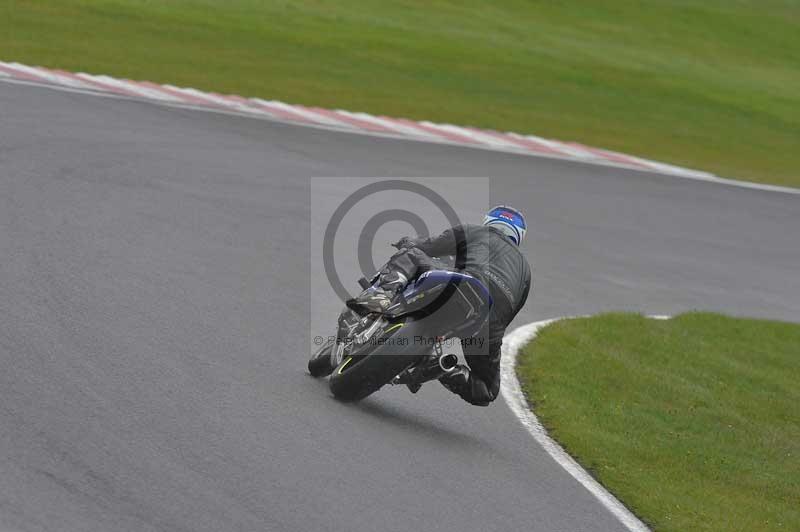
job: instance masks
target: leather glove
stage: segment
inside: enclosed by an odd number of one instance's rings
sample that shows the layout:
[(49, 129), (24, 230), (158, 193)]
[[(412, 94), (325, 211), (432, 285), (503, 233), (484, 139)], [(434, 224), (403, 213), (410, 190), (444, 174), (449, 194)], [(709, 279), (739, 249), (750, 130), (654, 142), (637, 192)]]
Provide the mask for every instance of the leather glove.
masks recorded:
[(398, 249), (409, 248), (414, 246), (413, 242), (411, 238), (406, 235), (396, 242), (391, 244), (394, 247)]

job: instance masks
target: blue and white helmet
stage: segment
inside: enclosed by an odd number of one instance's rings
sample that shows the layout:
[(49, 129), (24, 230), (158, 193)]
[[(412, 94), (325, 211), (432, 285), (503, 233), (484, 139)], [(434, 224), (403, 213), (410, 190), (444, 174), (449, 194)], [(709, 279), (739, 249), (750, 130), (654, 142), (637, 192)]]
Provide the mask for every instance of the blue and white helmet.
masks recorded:
[(499, 230), (513, 241), (517, 246), (521, 245), (527, 229), (527, 225), (523, 215), (520, 211), (508, 206), (500, 205), (491, 209), (484, 218), (483, 225), (493, 227)]

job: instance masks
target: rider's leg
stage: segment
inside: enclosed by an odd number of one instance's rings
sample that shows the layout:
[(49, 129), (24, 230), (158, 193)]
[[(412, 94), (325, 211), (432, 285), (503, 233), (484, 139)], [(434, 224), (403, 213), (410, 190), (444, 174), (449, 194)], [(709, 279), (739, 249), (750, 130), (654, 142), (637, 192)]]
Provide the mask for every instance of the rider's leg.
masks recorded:
[(440, 379), (444, 386), (471, 404), (482, 406), (486, 406), (497, 398), (500, 392), (500, 370), (501, 348), (506, 328), (515, 316), (515, 310), (508, 299), (499, 294), (493, 300), (489, 320), (483, 324), (480, 330), (470, 338), (462, 338), (462, 346), (467, 366), (460, 366)]
[(502, 338), (502, 330), (492, 332), (490, 327), (487, 323), (478, 334), (461, 342), (467, 365), (461, 365), (441, 378), (440, 382), (449, 390), (458, 395), (471, 404), (482, 406), (486, 406), (497, 398), (500, 390), (500, 362)]

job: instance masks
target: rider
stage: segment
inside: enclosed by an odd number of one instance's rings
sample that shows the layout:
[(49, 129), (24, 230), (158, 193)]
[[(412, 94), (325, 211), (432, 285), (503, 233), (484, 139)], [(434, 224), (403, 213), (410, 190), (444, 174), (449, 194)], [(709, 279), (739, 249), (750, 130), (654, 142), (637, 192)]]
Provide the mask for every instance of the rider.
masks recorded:
[(525, 220), (521, 212), (511, 207), (501, 205), (490, 210), (485, 217), (482, 225), (463, 224), (447, 230), (435, 237), (413, 239), (405, 237), (393, 245), (399, 249), (379, 273), (377, 282), (357, 297), (346, 302), (347, 306), (359, 314), (385, 311), (390, 305), (393, 298), (409, 281), (423, 272), (437, 267), (432, 257), (456, 256), (456, 269), (476, 277), (488, 287), (494, 301), (488, 323), (488, 353), (478, 348), (479, 343), (462, 340), (462, 347), (467, 365), (460, 365), (439, 380), (445, 387), (471, 404), (486, 406), (498, 396), (500, 385), (500, 360), (502, 339), (506, 328), (523, 306), (530, 290), (531, 272), (529, 264), (518, 248), (523, 240), (527, 229)]

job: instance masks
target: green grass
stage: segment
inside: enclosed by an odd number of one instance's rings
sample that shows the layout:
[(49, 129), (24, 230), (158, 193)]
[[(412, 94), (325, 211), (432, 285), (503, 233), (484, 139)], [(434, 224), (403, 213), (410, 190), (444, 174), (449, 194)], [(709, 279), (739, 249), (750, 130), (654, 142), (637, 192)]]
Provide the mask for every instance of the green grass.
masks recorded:
[(258, 1), (252, 0), (17, 0), (0, 4), (0, 59), (198, 87), (309, 104), (532, 133), (596, 145), (754, 181), (800, 186), (800, 5), (797, 0), (499, 0), (405, 0), (390, 2), (331, 0)]
[(631, 509), (658, 530), (683, 531), (717, 530), (722, 531), (800, 530), (800, 324), (734, 318), (708, 313), (689, 313), (664, 322), (629, 314), (607, 314), (591, 318), (562, 321), (545, 328), (521, 353), (517, 372), (535, 411), (555, 439)]

